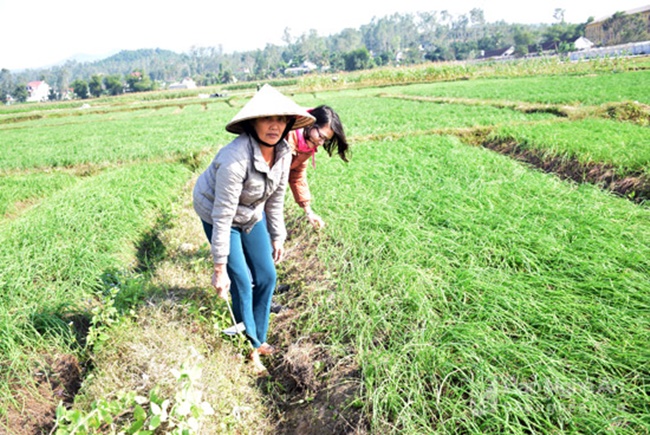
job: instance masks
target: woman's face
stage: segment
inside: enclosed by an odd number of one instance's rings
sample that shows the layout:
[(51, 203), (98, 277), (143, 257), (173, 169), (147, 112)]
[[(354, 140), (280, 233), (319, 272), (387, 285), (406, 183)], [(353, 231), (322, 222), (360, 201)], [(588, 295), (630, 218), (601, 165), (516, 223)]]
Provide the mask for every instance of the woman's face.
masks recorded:
[(282, 135), (288, 123), (288, 118), (285, 116), (268, 116), (266, 117), (255, 118), (252, 122), (253, 127), (255, 130), (259, 139), (268, 144), (276, 144), (282, 139)]
[(308, 137), (305, 139), (310, 143), (311, 148), (316, 148), (332, 140), (334, 136), (334, 131), (331, 129), (330, 124), (323, 126), (314, 126), (308, 129)]

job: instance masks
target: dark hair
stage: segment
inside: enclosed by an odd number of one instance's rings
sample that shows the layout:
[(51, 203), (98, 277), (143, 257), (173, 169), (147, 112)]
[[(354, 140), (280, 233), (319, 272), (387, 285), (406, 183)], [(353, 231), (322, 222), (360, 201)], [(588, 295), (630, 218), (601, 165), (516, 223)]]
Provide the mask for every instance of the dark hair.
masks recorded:
[(316, 127), (323, 127), (329, 124), (334, 134), (331, 140), (325, 142), (324, 147), (330, 156), (331, 156), (335, 147), (337, 148), (338, 154), (344, 162), (348, 162), (349, 147), (344, 130), (338, 115), (332, 108), (326, 105), (321, 105), (309, 110), (309, 113), (317, 119), (315, 121), (311, 126), (305, 127), (306, 132), (305, 136), (308, 136), (310, 130)]

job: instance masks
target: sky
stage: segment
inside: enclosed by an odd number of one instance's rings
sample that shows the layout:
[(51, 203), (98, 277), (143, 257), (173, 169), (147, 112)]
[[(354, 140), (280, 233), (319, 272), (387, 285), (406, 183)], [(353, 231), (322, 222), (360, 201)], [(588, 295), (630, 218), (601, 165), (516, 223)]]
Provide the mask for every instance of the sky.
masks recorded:
[(314, 29), (319, 36), (330, 36), (348, 28), (357, 29), (375, 19), (398, 13), (402, 14), (422, 12), (446, 11), (455, 17), (468, 13), (475, 8), (482, 9), (487, 22), (502, 21), (521, 24), (554, 23), (554, 11), (558, 8), (564, 10), (565, 21), (571, 23), (584, 23), (589, 17), (602, 18), (619, 11), (624, 11), (648, 5), (648, 0), (619, 0), (612, 2), (585, 0), (539, 0), (532, 2), (514, 2), (510, 0), (455, 0), (453, 2), (434, 0), (337, 0), (310, 3), (284, 0), (186, 0), (171, 2), (144, 0), (29, 0), (0, 0), (0, 68), (16, 70), (51, 66), (83, 55), (101, 59), (123, 50), (150, 48), (168, 49), (180, 53), (189, 51), (193, 47), (221, 47), (225, 53), (263, 49), (267, 44), (284, 45), (283, 36), (287, 28), (293, 39)]

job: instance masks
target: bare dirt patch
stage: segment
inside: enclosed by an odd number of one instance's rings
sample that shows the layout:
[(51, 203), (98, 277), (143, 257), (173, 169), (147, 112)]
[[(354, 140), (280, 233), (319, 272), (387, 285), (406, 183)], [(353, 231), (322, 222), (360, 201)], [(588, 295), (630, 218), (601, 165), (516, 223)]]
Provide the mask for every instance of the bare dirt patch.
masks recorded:
[(290, 289), (275, 299), (287, 306), (273, 320), (272, 328), (273, 340), (281, 349), (279, 356), (272, 358), (269, 365), (271, 377), (260, 380), (260, 387), (267, 391), (278, 421), (277, 434), (367, 434), (369, 426), (361, 409), (362, 378), (359, 368), (355, 361), (353, 349), (347, 349), (345, 357), (332, 355), (324, 339), (316, 334), (304, 335), (296, 327), (302, 315), (310, 310), (307, 294), (318, 287), (323, 291), (330, 291), (323, 265), (316, 255), (316, 245), (322, 242), (320, 235), (316, 233), (300, 218), (290, 218), (286, 221), (289, 232), (287, 257), (284, 262), (285, 266), (279, 273), (281, 283), (288, 284)]
[(60, 402), (66, 405), (70, 405), (80, 387), (82, 379), (82, 369), (76, 357), (68, 354), (54, 357), (47, 356), (33, 374), (33, 385), (17, 387), (14, 395), (15, 405), (9, 407), (3, 422), (10, 435), (27, 435), (49, 433), (54, 423), (56, 408)]

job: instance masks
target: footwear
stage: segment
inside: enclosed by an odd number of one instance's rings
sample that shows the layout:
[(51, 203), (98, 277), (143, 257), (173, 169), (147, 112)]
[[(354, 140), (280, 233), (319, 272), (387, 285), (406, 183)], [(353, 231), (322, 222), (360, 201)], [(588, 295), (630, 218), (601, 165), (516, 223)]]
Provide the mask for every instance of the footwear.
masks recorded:
[(258, 375), (264, 375), (268, 374), (268, 370), (267, 369), (262, 363), (260, 359), (260, 354), (258, 350), (254, 350), (249, 354), (249, 358), (253, 366), (253, 371)]
[(276, 352), (276, 348), (274, 346), (267, 344), (269, 343), (264, 343), (257, 349), (257, 353), (258, 353), (263, 356), (267, 356), (272, 355)]
[(284, 306), (281, 305), (273, 302), (272, 301), (270, 311), (273, 313), (277, 314), (282, 310), (284, 309)]
[(277, 287), (275, 291), (276, 294), (281, 294), (286, 292), (290, 290), (290, 285), (288, 284), (282, 284), (278, 286)]

